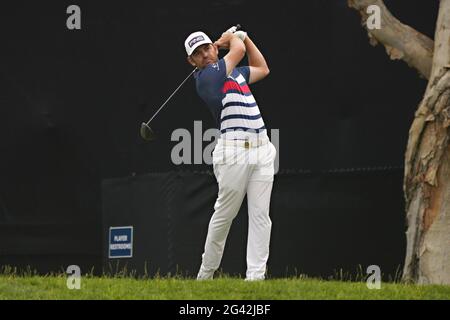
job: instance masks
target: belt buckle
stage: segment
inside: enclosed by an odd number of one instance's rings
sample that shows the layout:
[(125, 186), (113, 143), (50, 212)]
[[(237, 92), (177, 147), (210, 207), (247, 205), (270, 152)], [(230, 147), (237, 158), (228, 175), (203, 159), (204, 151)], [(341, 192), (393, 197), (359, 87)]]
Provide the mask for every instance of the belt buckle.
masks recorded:
[(249, 141), (245, 141), (244, 143), (244, 147), (248, 149), (250, 146), (250, 142)]

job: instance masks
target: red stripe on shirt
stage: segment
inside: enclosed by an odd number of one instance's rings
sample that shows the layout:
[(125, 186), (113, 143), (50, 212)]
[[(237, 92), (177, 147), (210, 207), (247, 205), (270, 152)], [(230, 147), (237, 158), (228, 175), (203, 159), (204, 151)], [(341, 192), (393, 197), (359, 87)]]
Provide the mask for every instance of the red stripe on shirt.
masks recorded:
[(248, 85), (244, 85), (242, 86), (237, 83), (237, 82), (230, 80), (229, 80), (224, 83), (222, 90), (223, 93), (226, 93), (231, 90), (237, 90), (243, 93), (249, 93), (250, 91)]

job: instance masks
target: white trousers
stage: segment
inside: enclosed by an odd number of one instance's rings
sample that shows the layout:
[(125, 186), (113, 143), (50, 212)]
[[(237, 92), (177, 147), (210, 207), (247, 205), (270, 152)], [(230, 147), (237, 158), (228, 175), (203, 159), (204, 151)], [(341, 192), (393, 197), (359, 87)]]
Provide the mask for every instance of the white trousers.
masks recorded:
[(219, 186), (218, 197), (214, 207), (215, 211), (210, 221), (201, 265), (197, 280), (212, 279), (215, 271), (219, 268), (228, 234), (233, 220), (236, 216), (241, 206), (244, 197), (247, 193), (248, 213), (247, 270), (246, 275), (246, 280), (260, 280), (265, 278), (266, 266), (269, 255), (270, 234), (272, 225), (269, 215), (270, 200), (273, 182), (274, 170), (274, 162), (276, 154), (276, 149), (270, 141), (258, 147), (247, 148), (241, 145), (237, 146), (224, 144), (224, 140), (220, 139), (213, 152), (213, 168)]

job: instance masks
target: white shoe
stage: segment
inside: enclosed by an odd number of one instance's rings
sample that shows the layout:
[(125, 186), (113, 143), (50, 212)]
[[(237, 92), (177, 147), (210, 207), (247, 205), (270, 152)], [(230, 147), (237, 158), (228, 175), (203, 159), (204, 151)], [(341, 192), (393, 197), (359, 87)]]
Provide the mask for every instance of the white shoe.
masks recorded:
[(243, 281), (262, 281), (266, 279), (263, 277), (261, 278), (247, 278)]
[(197, 276), (197, 280), (212, 280), (214, 275), (214, 271), (210, 272), (207, 272), (200, 270)]

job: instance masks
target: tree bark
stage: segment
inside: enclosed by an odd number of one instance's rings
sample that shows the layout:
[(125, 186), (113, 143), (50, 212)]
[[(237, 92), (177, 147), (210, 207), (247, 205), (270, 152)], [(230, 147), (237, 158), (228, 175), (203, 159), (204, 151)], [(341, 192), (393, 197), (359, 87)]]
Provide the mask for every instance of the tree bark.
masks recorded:
[(450, 125), (450, 0), (441, 0), (435, 36), (435, 45), (433, 63), (430, 78), (425, 95), (417, 111), (409, 133), (409, 138), (405, 158), (405, 168), (404, 187), (407, 215), (407, 249), (403, 275), (404, 281), (412, 281), (420, 283), (450, 284)]
[(430, 48), (431, 40), (409, 27), (402, 24), (389, 13), (382, 0), (348, 0), (349, 6), (360, 11), (364, 22), (367, 18), (366, 9), (368, 5), (377, 4), (382, 10), (382, 30), (368, 30), (370, 36), (385, 45), (387, 51), (391, 58), (400, 58), (418, 70), (420, 74), (430, 80), (423, 99), (420, 104), (409, 132), (409, 137), (405, 157), (404, 191), (407, 216), (407, 247), (402, 280), (420, 283), (450, 284), (450, 113), (450, 0), (441, 0), (435, 36), (434, 49)]
[[(415, 68), (423, 78), (429, 79), (431, 73), (434, 43), (430, 38), (417, 31), (409, 26), (402, 23), (391, 14), (382, 0), (347, 0), (349, 7), (353, 8), (359, 11), (361, 15), (362, 24), (368, 32), (370, 43), (374, 46), (380, 43), (384, 45), (387, 53), (393, 61), (400, 59), (404, 61), (411, 67)], [(371, 5), (377, 5), (381, 10), (381, 29), (368, 30), (366, 22), (368, 17), (367, 7)]]

